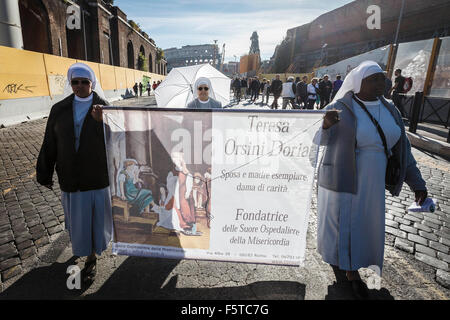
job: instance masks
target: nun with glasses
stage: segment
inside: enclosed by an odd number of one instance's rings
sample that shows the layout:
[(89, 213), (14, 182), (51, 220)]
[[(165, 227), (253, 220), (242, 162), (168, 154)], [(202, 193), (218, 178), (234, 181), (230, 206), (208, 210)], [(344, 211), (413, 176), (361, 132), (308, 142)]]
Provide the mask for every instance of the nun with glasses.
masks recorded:
[(53, 106), (48, 117), (44, 138), (38, 158), (36, 168), (38, 183), (52, 190), (53, 185), (53, 174), (56, 168), (59, 185), (62, 192), (62, 202), (65, 218), (65, 226), (69, 233), (72, 245), (73, 254), (80, 257), (87, 256), (82, 275), (84, 281), (93, 281), (96, 273), (96, 254), (100, 255), (107, 247), (111, 239), (112, 229), (111, 199), (110, 195), (101, 106), (108, 105), (94, 72), (90, 67), (82, 63), (76, 63), (69, 68), (67, 76), (66, 93), (67, 97)]
[[(399, 110), (384, 98), (385, 78), (383, 71), (377, 63), (366, 60), (348, 74), (343, 84), (330, 105), (325, 108), (326, 112), (321, 131), (320, 145), (324, 146), (324, 154), (319, 166), (318, 179), (318, 250), (324, 261), (330, 264), (336, 273), (345, 273), (356, 297), (360, 299), (368, 299), (368, 289), (360, 277), (358, 269), (377, 265), (381, 273), (383, 265), (385, 232), (385, 188), (394, 196), (398, 196), (405, 181), (415, 195), (416, 202), (423, 203), (427, 196), (427, 188), (411, 152), (411, 148)], [(399, 165), (399, 176), (394, 184), (386, 184), (386, 172), (389, 154), (395, 156)], [(381, 132), (376, 126), (377, 122), (384, 135), (384, 143)]]
[(194, 100), (190, 102), (187, 106), (187, 108), (196, 109), (205, 109), (222, 108), (222, 104), (218, 101), (213, 98), (214, 92), (211, 83), (209, 79), (205, 77), (201, 77), (196, 80), (193, 91)]

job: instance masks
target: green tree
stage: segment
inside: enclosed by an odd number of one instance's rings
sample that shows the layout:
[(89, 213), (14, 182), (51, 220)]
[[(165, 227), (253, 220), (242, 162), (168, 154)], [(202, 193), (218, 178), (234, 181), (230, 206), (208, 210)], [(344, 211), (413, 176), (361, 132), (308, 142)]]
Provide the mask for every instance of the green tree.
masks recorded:
[(138, 70), (144, 71), (148, 71), (148, 59), (144, 56), (142, 52), (139, 52), (138, 59)]
[(164, 60), (164, 51), (160, 48), (158, 46), (156, 54), (156, 62), (158, 62), (159, 63), (163, 58)]

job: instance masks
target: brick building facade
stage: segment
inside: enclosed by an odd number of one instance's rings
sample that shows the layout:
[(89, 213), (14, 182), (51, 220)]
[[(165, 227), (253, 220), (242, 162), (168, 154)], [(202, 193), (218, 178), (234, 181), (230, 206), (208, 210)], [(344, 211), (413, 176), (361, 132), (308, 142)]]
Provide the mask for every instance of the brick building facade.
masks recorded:
[[(18, 0), (23, 39), (24, 49), (72, 58), (123, 67), (143, 70), (159, 74), (167, 74), (167, 62), (163, 59), (157, 60), (157, 53), (158, 49), (153, 39), (135, 29), (127, 19), (126, 14), (117, 7), (100, 0)], [(139, 59), (140, 52), (144, 59)]]
[[(393, 43), (398, 23), (402, 1), (382, 0), (358, 0), (321, 15), (310, 23), (288, 30), (285, 39), (278, 45), (272, 58), (272, 72), (310, 72), (316, 67), (332, 64), (344, 59)], [(398, 40), (400, 43), (439, 37), (450, 36), (450, 21), (447, 16), (450, 9), (450, 0), (407, 0), (405, 5), (400, 27)], [(376, 5), (380, 7), (381, 23), (380, 29), (368, 29), (367, 20), (370, 15), (366, 12), (370, 5)]]

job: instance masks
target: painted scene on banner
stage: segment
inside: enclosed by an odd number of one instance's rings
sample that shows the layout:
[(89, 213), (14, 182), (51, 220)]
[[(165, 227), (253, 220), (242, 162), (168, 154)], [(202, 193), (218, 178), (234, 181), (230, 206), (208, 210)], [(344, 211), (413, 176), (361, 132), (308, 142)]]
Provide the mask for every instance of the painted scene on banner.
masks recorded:
[(304, 255), (308, 215), (318, 149), (312, 140), (317, 134), (323, 116), (322, 112), (310, 113), (208, 112), (145, 110), (131, 110), (108, 108), (105, 112), (106, 141), (113, 208), (114, 234), (113, 252), (127, 255), (250, 262), (296, 265), (300, 264)]

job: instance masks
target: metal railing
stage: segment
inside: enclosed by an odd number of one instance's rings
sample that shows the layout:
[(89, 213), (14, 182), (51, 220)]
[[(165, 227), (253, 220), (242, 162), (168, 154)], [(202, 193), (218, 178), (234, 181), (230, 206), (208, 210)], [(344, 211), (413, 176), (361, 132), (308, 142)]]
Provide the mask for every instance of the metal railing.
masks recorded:
[[(414, 96), (409, 96), (403, 95), (402, 103), (403, 109), (409, 121), (409, 131), (412, 133), (416, 133), (418, 123), (424, 122), (425, 123), (430, 123), (444, 126), (446, 129), (450, 127), (450, 99), (447, 98), (424, 96), (422, 92), (416, 92)], [(450, 129), (447, 136), (447, 142), (450, 142)]]

